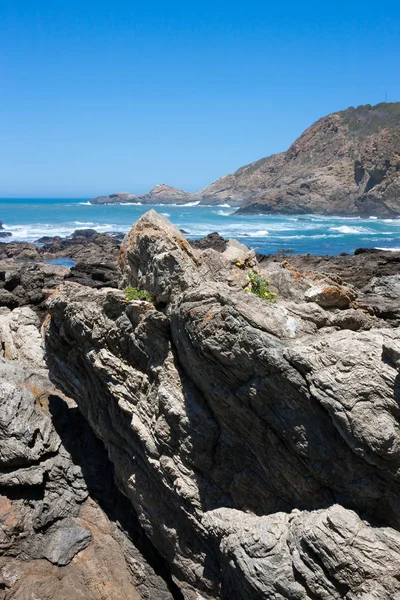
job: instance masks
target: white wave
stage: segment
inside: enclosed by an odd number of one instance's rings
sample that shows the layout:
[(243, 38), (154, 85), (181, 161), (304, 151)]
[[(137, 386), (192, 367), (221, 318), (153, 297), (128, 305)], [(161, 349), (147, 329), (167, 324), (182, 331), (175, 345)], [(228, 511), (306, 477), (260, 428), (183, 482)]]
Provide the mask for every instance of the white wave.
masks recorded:
[(214, 213), (219, 215), (222, 216), (230, 216), (234, 213), (230, 212), (221, 210), (217, 211), (213, 211)]
[[(127, 203), (120, 203), (120, 206), (142, 206), (142, 203), (140, 202), (131, 202)], [(108, 203), (107, 205), (109, 205)]]
[(191, 202), (181, 205), (181, 206), (185, 207), (189, 207), (198, 206), (200, 203), (200, 201), (193, 201), (195, 202)]
[(93, 204), (89, 201), (85, 202), (79, 202), (80, 205), (84, 205), (93, 206)]
[(324, 215), (309, 213), (311, 214), (298, 215), (303, 218), (304, 217), (319, 221), (321, 220), (326, 221), (334, 221), (339, 220), (339, 221), (343, 220), (347, 221), (350, 220), (354, 220), (356, 221), (361, 220), (361, 217), (355, 216), (342, 216), (328, 215)]
[(75, 221), (75, 224), (78, 225), (92, 226), (96, 224), (92, 222), (87, 222)]
[[(246, 237), (265, 237), (269, 236), (269, 231), (267, 230), (260, 230), (256, 231), (246, 232), (245, 238)], [(238, 236), (243, 237), (243, 235), (237, 234)]]
[(369, 219), (376, 220), (379, 218), (375, 216), (370, 216)]
[(232, 208), (231, 205), (230, 205), (226, 203), (217, 205), (218, 207), (227, 208)]
[(400, 247), (376, 247), (375, 249), (386, 251), (395, 252), (400, 252)]
[(170, 213), (164, 212), (166, 213), (162, 213), (160, 214), (166, 217), (170, 217), (171, 216)]
[[(28, 241), (32, 242), (42, 237), (47, 236), (51, 237), (58, 236), (65, 237), (71, 235), (74, 231), (87, 228), (83, 226), (77, 226), (75, 222), (68, 222), (61, 225), (54, 224), (38, 223), (33, 225), (29, 224), (24, 224), (11, 226), (7, 229), (13, 234), (7, 241)], [(128, 230), (129, 226), (124, 227), (113, 224), (108, 223), (104, 224), (98, 224), (90, 227), (99, 233), (107, 231), (121, 231)]]
[(346, 234), (360, 234), (371, 233), (375, 233), (375, 232), (367, 228), (363, 227), (357, 227), (344, 225), (342, 226), (335, 227), (331, 227), (330, 226), (329, 231), (335, 231)]

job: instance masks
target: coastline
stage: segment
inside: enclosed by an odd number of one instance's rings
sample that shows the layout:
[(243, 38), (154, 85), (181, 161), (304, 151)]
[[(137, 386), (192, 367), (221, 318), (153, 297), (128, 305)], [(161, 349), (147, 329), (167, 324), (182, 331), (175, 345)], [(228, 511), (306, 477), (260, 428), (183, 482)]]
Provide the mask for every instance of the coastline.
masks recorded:
[[(64, 579), (83, 587), (88, 583), (79, 579), (81, 561), (90, 561), (94, 587), (105, 580), (104, 596), (85, 594), (93, 600), (109, 600), (109, 582), (128, 591), (116, 597), (134, 597), (138, 571), (143, 597), (166, 600), (201, 597), (209, 599), (289, 597), (295, 583), (294, 568), (328, 556), (318, 584), (329, 590), (341, 567), (343, 551), (351, 566), (347, 589), (357, 592), (361, 581), (395, 591), (382, 577), (400, 557), (400, 531), (397, 471), (398, 457), (389, 443), (397, 426), (400, 309), (400, 253), (365, 250), (336, 257), (292, 254), (260, 255), (233, 239), (227, 240), (216, 233), (190, 243), (178, 228), (153, 210), (136, 220), (125, 239), (85, 229), (68, 238), (48, 237), (37, 245), (24, 242), (0, 243), (0, 333), (4, 404), (19, 428), (2, 427), (3, 460), (9, 461), (2, 475), (3, 494), (0, 506), (12, 526), (1, 563), (17, 569), (18, 581), (7, 579), (9, 589), (29, 584), (32, 571), (38, 583), (52, 570), (53, 597), (61, 597), (57, 590)], [(145, 300), (128, 300), (126, 286), (145, 292)], [(72, 269), (47, 261), (74, 260)], [(321, 546), (308, 549), (316, 530)], [(354, 545), (354, 529), (363, 537), (359, 548)], [(276, 567), (285, 574), (277, 589)], [(308, 590), (315, 578), (306, 571)], [(247, 540), (257, 540), (256, 553)], [(262, 281), (262, 293), (252, 286)], [(380, 540), (370, 546), (362, 540)]]
[[(254, 248), (256, 252), (267, 254), (276, 252), (283, 248), (290, 248), (295, 253), (338, 255), (342, 252), (353, 253), (358, 247), (383, 248), (400, 248), (400, 219), (368, 219), (344, 217), (329, 217), (318, 215), (249, 215), (239, 216), (234, 214), (233, 209), (225, 206), (177, 206), (157, 205), (155, 209), (168, 218), (192, 240), (201, 238), (216, 230), (225, 238), (234, 238)], [(41, 199), (0, 202), (0, 217), (4, 223), (4, 230), (13, 234), (4, 241), (23, 241), (34, 242), (43, 237), (66, 237), (78, 229), (93, 229), (99, 233), (126, 233), (133, 222), (151, 207), (142, 205), (109, 205), (99, 206), (91, 205), (82, 199), (78, 200)]]

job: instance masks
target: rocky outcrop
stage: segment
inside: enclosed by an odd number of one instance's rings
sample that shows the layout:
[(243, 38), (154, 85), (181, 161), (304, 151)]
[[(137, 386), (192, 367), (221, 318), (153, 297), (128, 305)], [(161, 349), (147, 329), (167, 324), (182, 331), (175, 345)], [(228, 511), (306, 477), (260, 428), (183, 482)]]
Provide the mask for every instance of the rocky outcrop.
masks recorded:
[(119, 204), (128, 203), (151, 204), (184, 204), (189, 202), (194, 199), (192, 194), (172, 187), (166, 184), (160, 184), (154, 187), (147, 193), (139, 196), (122, 192), (105, 196), (101, 196), (90, 200), (91, 204)]
[[(337, 278), (341, 281), (345, 281), (357, 289), (358, 301), (368, 307), (370, 312), (387, 321), (390, 320), (400, 326), (400, 290), (399, 286), (400, 270), (400, 253), (374, 250), (359, 249), (352, 255), (329, 256), (295, 255), (290, 256), (290, 265), (292, 272), (317, 272)], [(298, 286), (293, 285), (293, 277), (288, 277), (287, 268), (283, 272), (281, 268), (282, 259), (272, 255), (268, 257), (258, 257), (261, 261), (261, 270), (265, 272), (267, 277), (272, 277), (276, 285), (281, 288), (286, 275), (285, 293), (289, 292), (288, 287), (294, 292)], [(294, 281), (299, 282), (299, 277)]]
[[(146, 289), (155, 301), (126, 301), (124, 292), (108, 289), (94, 290), (68, 282), (48, 301), (51, 318), (46, 326), (47, 357), (53, 381), (75, 399), (97, 436), (103, 441), (115, 468), (116, 482), (137, 513), (149, 539), (166, 560), (185, 599), (344, 599), (395, 598), (400, 593), (399, 408), (399, 359), (398, 326), (375, 314), (359, 297), (359, 291), (332, 274), (299, 271), (289, 264), (258, 266), (252, 253), (230, 242), (224, 252), (189, 248), (181, 232), (151, 210), (134, 225), (124, 242), (120, 259), (124, 282)], [(277, 302), (269, 303), (245, 291), (248, 263), (256, 271), (271, 270), (271, 286), (278, 291)], [(319, 294), (308, 293), (319, 285)]]
[(241, 168), (232, 174), (225, 176), (193, 195), (163, 184), (155, 187), (149, 193), (139, 197), (126, 194), (116, 194), (91, 200), (93, 204), (120, 202), (139, 202), (145, 204), (171, 203), (178, 204), (192, 202), (208, 205), (225, 204), (240, 207), (239, 213), (329, 214), (334, 215), (393, 217), (400, 214), (400, 103), (382, 103), (375, 106), (365, 105), (330, 114), (310, 126), (292, 145), (287, 151), (264, 158)]
[(143, 204), (184, 204), (190, 202), (192, 198), (192, 194), (172, 187), (166, 184), (158, 184), (149, 192), (139, 197), (139, 201)]
[[(20, 242), (0, 243), (0, 306), (11, 308), (28, 305), (43, 309), (45, 301), (51, 292), (62, 282), (67, 279), (95, 288), (108, 287), (118, 287), (119, 275), (117, 265), (121, 237), (115, 234), (100, 234), (93, 230), (77, 230), (69, 238), (53, 237), (45, 237), (38, 241), (39, 245)], [(62, 264), (66, 258), (71, 266), (66, 267)]]
[(319, 120), (303, 133), (285, 153), (269, 157), (240, 169), (225, 181), (217, 182), (205, 190), (202, 194), (218, 194), (222, 184), (224, 198), (228, 197), (230, 189), (235, 197), (242, 195), (243, 201), (239, 213), (284, 213), (288, 214), (317, 213), (321, 214), (390, 217), (400, 215), (400, 103), (383, 103), (375, 106), (366, 105), (331, 114)]
[[(0, 309), (0, 556), (0, 599), (5, 600), (53, 600), (109, 600), (144, 599), (169, 600), (173, 597), (169, 590), (168, 574), (158, 554), (145, 542), (136, 516), (115, 488), (112, 470), (105, 451), (79, 413), (73, 401), (65, 397), (49, 382), (38, 316), (28, 306), (14, 310)], [(153, 569), (167, 575), (166, 580)]]
[(112, 194), (106, 196), (100, 196), (92, 199), (89, 201), (93, 204), (101, 205), (108, 204), (115, 204), (134, 203), (139, 201), (138, 196), (125, 192), (120, 192)]

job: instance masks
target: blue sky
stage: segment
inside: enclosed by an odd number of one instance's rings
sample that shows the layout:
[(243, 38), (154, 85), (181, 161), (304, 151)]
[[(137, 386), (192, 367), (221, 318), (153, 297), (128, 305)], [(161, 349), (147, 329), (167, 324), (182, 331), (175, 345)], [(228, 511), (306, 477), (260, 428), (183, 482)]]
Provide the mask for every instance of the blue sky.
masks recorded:
[(165, 2), (46, 0), (0, 0), (0, 137), (0, 197), (88, 197), (123, 190), (141, 194), (161, 181), (192, 192), (245, 164), (287, 148), (304, 129), (321, 116), (354, 105), (383, 102), (387, 91), (388, 101), (400, 101), (400, 3), (338, 2), (188, 2)]

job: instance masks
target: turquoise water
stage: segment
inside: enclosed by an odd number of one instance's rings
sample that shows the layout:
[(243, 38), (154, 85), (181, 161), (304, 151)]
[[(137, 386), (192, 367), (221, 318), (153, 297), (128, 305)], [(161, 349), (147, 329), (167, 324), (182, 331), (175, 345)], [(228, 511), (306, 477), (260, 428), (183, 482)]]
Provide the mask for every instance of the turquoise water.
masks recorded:
[[(213, 231), (218, 231), (222, 236), (236, 238), (259, 252), (268, 253), (283, 249), (290, 249), (297, 253), (307, 253), (333, 255), (343, 252), (351, 253), (358, 247), (400, 249), (400, 219), (368, 219), (329, 217), (313, 215), (290, 216), (282, 215), (256, 215), (234, 216), (234, 210), (225, 205), (211, 207), (158, 205), (152, 207), (180, 228), (186, 230), (188, 239), (202, 237)], [(90, 205), (87, 199), (0, 199), (0, 217), (6, 230), (12, 231), (13, 236), (3, 241), (21, 240), (34, 241), (43, 236), (67, 236), (77, 229), (90, 228), (100, 232), (127, 232), (134, 221), (151, 207), (140, 205)]]

